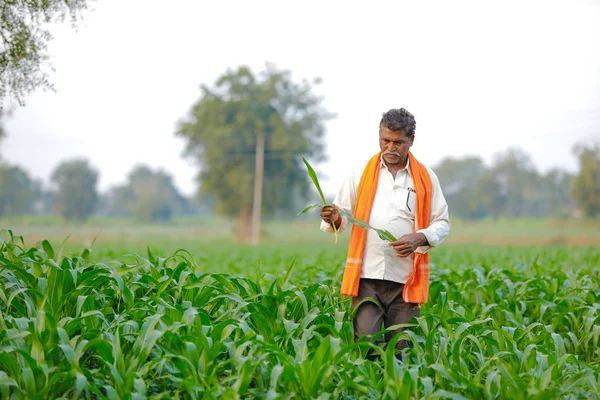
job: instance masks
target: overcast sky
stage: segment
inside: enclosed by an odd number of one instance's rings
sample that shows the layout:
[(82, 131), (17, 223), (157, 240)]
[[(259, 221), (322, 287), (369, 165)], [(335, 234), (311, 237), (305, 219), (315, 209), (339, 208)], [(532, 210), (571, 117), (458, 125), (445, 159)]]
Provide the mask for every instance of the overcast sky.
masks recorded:
[(124, 182), (127, 173), (138, 162), (165, 169), (173, 174), (177, 185), (186, 195), (194, 192), (196, 167), (182, 156), (183, 142), (174, 136), (176, 125), (200, 95), (199, 84), (211, 85), (226, 69), (248, 64), (257, 73), (270, 61), (279, 68), (291, 70), (293, 79), (320, 77), (324, 80), (316, 91), (325, 97), (324, 106), (338, 117), (327, 123), (328, 162), (318, 166), (327, 192), (335, 192), (344, 176), (345, 164), (364, 159), (378, 151), (377, 126), (382, 112), (403, 106), (416, 115), (417, 131), (413, 154), (431, 166), (446, 156), (480, 155), (488, 162), (494, 153), (517, 146), (529, 153), (540, 172), (558, 166), (575, 172), (578, 166), (570, 150), (576, 141), (600, 139), (600, 0), (539, 1), (378, 1), (362, 2), (338, 1), (221, 1), (95, 0), (76, 31), (67, 24), (56, 27), (49, 51), (55, 72), (50, 75), (57, 92), (36, 92), (5, 123), (8, 136), (1, 148), (3, 158), (27, 168), (33, 177), (47, 180), (52, 169), (64, 158), (85, 157), (101, 172), (99, 189)]

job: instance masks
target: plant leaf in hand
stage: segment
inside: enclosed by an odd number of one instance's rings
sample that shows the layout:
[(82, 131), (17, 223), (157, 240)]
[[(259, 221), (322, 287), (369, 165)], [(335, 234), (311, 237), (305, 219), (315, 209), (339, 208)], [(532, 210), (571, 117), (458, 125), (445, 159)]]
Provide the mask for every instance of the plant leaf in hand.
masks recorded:
[(392, 242), (397, 239), (388, 231), (383, 229), (378, 229), (371, 226), (366, 222), (361, 220), (355, 219), (352, 214), (345, 210), (338, 208), (338, 212), (342, 215), (347, 217), (348, 221), (359, 226), (364, 229), (371, 229), (375, 231), (378, 235), (380, 239), (385, 240)]
[[(308, 174), (312, 181), (320, 196), (323, 203), (322, 205), (318, 204), (314, 204), (307, 207), (299, 213), (301, 214), (306, 213), (317, 207), (332, 207), (332, 205), (328, 204), (321, 189), (321, 187), (317, 175), (315, 171), (307, 160), (302, 156), (302, 159), (307, 168)], [(337, 244), (338, 236), (338, 231), (336, 225), (332, 224), (335, 236), (335, 241)]]

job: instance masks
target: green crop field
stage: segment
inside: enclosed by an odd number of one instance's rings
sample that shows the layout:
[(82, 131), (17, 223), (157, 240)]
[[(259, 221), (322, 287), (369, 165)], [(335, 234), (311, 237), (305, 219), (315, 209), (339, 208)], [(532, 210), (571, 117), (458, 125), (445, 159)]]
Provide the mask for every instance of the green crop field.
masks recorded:
[[(551, 398), (600, 398), (600, 250), (596, 226), (558, 227), (556, 233), (529, 223), (525, 232), (506, 221), (496, 229), (456, 227), (456, 239), (432, 251), (430, 302), (422, 307), (422, 316), (411, 323), (400, 337), (413, 343), (398, 363), (391, 348), (381, 348), (364, 338), (354, 343), (349, 301), (338, 296), (348, 234), (337, 243), (312, 225), (273, 223), (265, 230), (266, 243), (259, 247), (236, 244), (227, 238), (227, 227), (214, 228), (182, 225), (118, 228), (109, 223), (67, 228), (54, 224), (18, 227), (13, 234), (4, 230), (0, 244), (0, 399), (105, 398), (109, 399), (176, 398), (220, 399), (257, 398), (279, 399), (468, 398), (546, 399)], [(577, 246), (562, 237), (588, 238)], [(480, 244), (464, 239), (489, 234)], [(369, 352), (379, 355), (374, 359), (364, 357)]]

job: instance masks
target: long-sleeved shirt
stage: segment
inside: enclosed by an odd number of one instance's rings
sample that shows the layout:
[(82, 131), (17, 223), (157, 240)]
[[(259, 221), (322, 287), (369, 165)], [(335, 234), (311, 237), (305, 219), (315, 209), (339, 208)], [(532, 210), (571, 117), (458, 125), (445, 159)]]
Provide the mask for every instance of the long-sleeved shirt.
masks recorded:
[[(408, 161), (406, 167), (397, 172), (395, 179), (382, 160), (379, 175), (377, 187), (368, 223), (375, 228), (389, 230), (397, 239), (406, 234), (414, 233), (416, 202), (416, 195)], [(414, 269), (413, 255), (406, 257), (400, 257), (391, 247), (388, 241), (381, 240), (375, 231), (368, 229), (361, 273), (361, 278), (387, 280), (401, 283), (405, 283)], [(415, 252), (425, 253), (432, 247), (439, 245), (445, 239), (449, 232), (450, 226), (448, 207), (440, 186), (439, 180), (433, 171), (427, 167), (432, 181), (432, 193), (430, 223), (428, 227), (417, 231), (423, 233), (427, 239), (429, 246), (420, 246)], [(358, 188), (364, 165), (359, 169), (354, 169), (344, 182), (334, 200), (335, 205), (353, 214)], [(348, 228), (349, 222), (347, 218), (343, 216), (338, 232), (342, 232)], [(321, 230), (332, 233), (334, 232), (331, 225), (321, 221)]]

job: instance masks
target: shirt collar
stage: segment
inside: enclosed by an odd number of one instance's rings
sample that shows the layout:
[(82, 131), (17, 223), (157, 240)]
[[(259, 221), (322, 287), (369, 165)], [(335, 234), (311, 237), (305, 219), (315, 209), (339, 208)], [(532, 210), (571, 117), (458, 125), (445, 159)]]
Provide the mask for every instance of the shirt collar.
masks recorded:
[[(410, 166), (410, 160), (407, 156), (407, 162), (405, 167), (404, 168), (399, 170), (400, 171), (405, 171), (409, 174), (408, 175), (412, 177)], [(388, 168), (383, 159), (383, 153), (380, 157), (380, 168), (383, 168), (388, 169)]]

